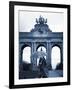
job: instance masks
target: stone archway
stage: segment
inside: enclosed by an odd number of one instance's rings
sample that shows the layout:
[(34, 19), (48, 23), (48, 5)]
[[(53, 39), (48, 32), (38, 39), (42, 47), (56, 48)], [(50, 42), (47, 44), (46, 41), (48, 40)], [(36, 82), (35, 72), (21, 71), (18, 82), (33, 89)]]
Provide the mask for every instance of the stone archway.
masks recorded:
[(31, 47), (30, 46), (26, 46), (25, 48), (24, 46), (22, 57), (23, 62), (30, 63), (31, 63)]
[(23, 51), (25, 47), (30, 47), (31, 49), (31, 43), (21, 43), (19, 46), (19, 63), (21, 64), (23, 61), (23, 57), (22, 59), (23, 53)]
[[(44, 45), (40, 45), (38, 46), (36, 51), (41, 52), (39, 51), (44, 51), (42, 52), (46, 53), (46, 47), (42, 46)], [(40, 58), (37, 58), (37, 66), (38, 66)], [(46, 61), (46, 56), (43, 56), (45, 59)]]
[[(20, 63), (19, 61), (20, 64), (22, 62), (22, 58), (23, 48), (28, 45), (29, 46), (31, 47), (31, 55), (32, 55), (37, 51), (38, 47), (42, 45), (43, 46), (46, 48), (47, 57), (46, 58), (47, 68), (51, 70), (52, 66), (51, 68), (51, 50), (54, 45), (56, 45), (60, 46), (61, 58), (61, 64), (63, 64), (63, 32), (52, 32), (47, 24), (48, 23), (44, 21), (46, 20), (42, 18), (44, 17), (40, 17), (39, 20), (36, 20), (36, 25), (35, 23), (33, 30), (32, 28), (31, 32), (19, 32), (19, 59)], [(32, 57), (31, 56), (31, 61), (32, 69), (35, 71), (37, 68), (37, 62), (36, 58)]]
[(60, 56), (61, 52), (60, 54), (60, 48), (57, 46), (53, 46), (55, 47), (52, 47), (51, 57), (51, 61), (52, 69), (56, 69), (57, 63), (58, 65), (61, 61), (61, 54)]
[[(56, 69), (60, 69), (63, 70), (63, 45), (62, 42), (60, 43), (58, 42), (51, 43), (51, 54), (52, 54), (52, 50), (54, 47), (58, 47), (60, 51), (59, 52), (60, 52), (60, 63), (57, 64)], [(58, 56), (58, 55), (57, 55)], [(51, 60), (52, 60), (52, 59)], [(51, 62), (52, 62), (52, 61)]]

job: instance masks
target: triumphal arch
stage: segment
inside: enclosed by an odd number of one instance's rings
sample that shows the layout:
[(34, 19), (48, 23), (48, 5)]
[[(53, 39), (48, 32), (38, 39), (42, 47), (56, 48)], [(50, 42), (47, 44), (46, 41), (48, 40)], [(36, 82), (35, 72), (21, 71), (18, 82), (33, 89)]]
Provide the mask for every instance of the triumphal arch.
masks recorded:
[(48, 69), (52, 69), (51, 60), (51, 51), (54, 46), (58, 46), (60, 49), (61, 60), (60, 65), (63, 65), (63, 33), (61, 32), (52, 32), (47, 24), (47, 19), (44, 19), (44, 18), (40, 16), (39, 19), (36, 19), (36, 24), (34, 25), (34, 29), (31, 30), (31, 32), (19, 32), (19, 63), (20, 63), (24, 62), (22, 61), (22, 57), (23, 49), (28, 46), (31, 47), (31, 62), (32, 70), (35, 70), (33, 71), (37, 70), (37, 58), (32, 56), (35, 54), (33, 53), (37, 52), (38, 47), (40, 46), (44, 46), (46, 49), (47, 56), (46, 57), (46, 64)]

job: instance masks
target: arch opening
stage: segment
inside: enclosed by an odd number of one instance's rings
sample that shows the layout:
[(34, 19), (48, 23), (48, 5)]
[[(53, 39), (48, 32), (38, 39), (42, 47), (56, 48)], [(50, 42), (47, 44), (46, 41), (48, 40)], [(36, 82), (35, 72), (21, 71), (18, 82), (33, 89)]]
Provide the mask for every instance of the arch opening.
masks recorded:
[(52, 69), (56, 69), (56, 67), (61, 61), (61, 57), (60, 48), (57, 46), (53, 46), (55, 47), (52, 47), (51, 60)]
[[(45, 53), (46, 53), (46, 47), (42, 46), (44, 45), (39, 45), (37, 49), (38, 52), (42, 52), (41, 51)], [(37, 67), (39, 64), (40, 56), (39, 58), (38, 56), (37, 61)], [(43, 56), (45, 59), (46, 61), (46, 56), (47, 55)]]
[(22, 57), (23, 62), (27, 63), (31, 63), (31, 47), (29, 46), (27, 46), (23, 48), (23, 52)]

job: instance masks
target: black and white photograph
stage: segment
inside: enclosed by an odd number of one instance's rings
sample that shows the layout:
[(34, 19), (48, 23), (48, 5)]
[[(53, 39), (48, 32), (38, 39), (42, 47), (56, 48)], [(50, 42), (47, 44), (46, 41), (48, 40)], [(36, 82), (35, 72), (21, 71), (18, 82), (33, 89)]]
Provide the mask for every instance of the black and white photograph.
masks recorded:
[[(70, 66), (70, 62), (68, 52), (69, 54), (69, 48), (68, 50), (69, 42), (69, 36), (70, 29), (69, 25), (70, 21), (69, 19), (70, 7), (69, 5), (63, 5), (47, 4), (33, 3), (15, 2), (10, 2), (10, 32), (12, 45), (11, 54), (13, 54), (13, 56), (10, 61), (10, 88), (17, 87), (31, 87), (45, 86), (63, 85), (63, 84), (65, 85), (69, 84), (70, 80), (69, 82), (70, 76), (69, 77), (70, 72), (69, 70)], [(12, 72), (12, 76), (11, 74)], [(12, 60), (13, 59), (15, 60)]]
[(20, 54), (19, 59), (19, 79), (36, 78), (40, 78), (47, 77), (45, 78), (54, 77), (63, 77), (63, 38), (64, 22), (64, 16), (62, 12), (42, 12), (26, 11), (19, 11), (19, 56)]

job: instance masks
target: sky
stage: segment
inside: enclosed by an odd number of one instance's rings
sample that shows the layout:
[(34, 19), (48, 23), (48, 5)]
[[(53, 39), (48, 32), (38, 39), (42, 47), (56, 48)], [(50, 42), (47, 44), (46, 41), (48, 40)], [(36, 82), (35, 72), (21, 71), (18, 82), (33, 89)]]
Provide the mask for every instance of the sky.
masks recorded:
[(22, 32), (30, 32), (31, 30), (32, 28), (33, 30), (35, 23), (36, 25), (36, 18), (39, 18), (41, 16), (46, 19), (47, 17), (47, 24), (48, 24), (50, 29), (54, 32), (63, 32), (64, 26), (64, 16), (63, 12), (44, 12), (46, 11), (41, 12), (33, 11), (26, 11), (22, 10), (20, 11), (19, 12), (19, 20), (18, 18), (19, 22), (18, 20), (19, 24), (19, 31)]

